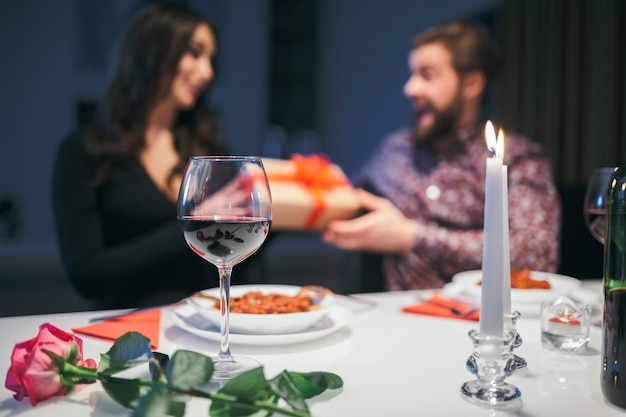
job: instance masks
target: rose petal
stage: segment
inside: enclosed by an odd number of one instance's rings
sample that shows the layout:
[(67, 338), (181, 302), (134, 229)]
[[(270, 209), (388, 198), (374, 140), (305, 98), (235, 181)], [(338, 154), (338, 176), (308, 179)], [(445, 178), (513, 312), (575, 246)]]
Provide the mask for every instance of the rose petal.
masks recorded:
[(6, 377), (5, 387), (10, 390), (15, 392), (14, 398), (18, 400), (22, 400), (26, 394), (26, 390), (22, 387), (21, 380), (18, 379), (16, 375), (13, 367), (10, 367), (7, 373), (7, 379)]
[(33, 406), (39, 402), (58, 395), (64, 395), (67, 391), (67, 387), (61, 383), (59, 375), (56, 369), (45, 371), (41, 371), (33, 369), (29, 369), (25, 374), (22, 381), (30, 401)]
[(36, 343), (37, 337), (35, 337), (26, 341), (18, 343), (14, 347), (11, 357), (11, 366), (7, 374), (7, 378), (5, 383), (5, 387), (10, 390), (17, 393), (13, 396), (18, 400), (22, 400), (26, 394), (26, 391), (23, 386), (22, 381), (22, 376), (26, 370), (29, 353)]
[(97, 364), (95, 360), (90, 358), (85, 360), (78, 364), (81, 366), (95, 369), (97, 368)]

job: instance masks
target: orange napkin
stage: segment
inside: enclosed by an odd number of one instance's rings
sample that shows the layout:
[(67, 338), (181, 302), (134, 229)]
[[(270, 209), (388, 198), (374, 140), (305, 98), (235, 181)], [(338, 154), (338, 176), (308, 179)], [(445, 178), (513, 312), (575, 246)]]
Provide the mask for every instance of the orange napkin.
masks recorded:
[(405, 312), (421, 314), (451, 318), (474, 321), (479, 321), (479, 311), (473, 306), (467, 305), (457, 301), (446, 298), (435, 292), (429, 300), (412, 305), (403, 307), (401, 311)]
[(161, 314), (161, 309), (151, 309), (146, 311), (142, 311), (112, 318), (90, 325), (72, 329), (74, 332), (86, 335), (91, 336), (114, 340), (130, 331), (139, 332), (151, 340), (152, 349), (157, 349), (159, 342), (159, 333)]

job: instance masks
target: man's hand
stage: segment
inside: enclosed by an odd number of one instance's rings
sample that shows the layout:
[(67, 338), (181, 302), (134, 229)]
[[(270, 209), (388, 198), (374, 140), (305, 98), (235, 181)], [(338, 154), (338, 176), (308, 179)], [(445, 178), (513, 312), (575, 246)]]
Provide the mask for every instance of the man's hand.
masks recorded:
[(418, 223), (404, 216), (402, 212), (388, 200), (374, 195), (361, 189), (357, 189), (357, 198), (362, 207), (368, 210), (368, 213), (355, 219), (347, 220), (338, 220), (331, 222), (321, 235), (325, 241), (342, 249), (389, 253), (397, 253), (408, 252), (412, 246), (418, 230)]

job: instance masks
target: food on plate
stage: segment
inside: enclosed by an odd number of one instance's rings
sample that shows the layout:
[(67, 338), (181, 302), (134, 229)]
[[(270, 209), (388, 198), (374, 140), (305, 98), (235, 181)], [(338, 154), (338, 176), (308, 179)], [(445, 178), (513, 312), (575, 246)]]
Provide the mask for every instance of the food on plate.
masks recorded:
[(551, 287), (550, 283), (546, 280), (538, 280), (531, 278), (530, 273), (530, 269), (526, 268), (519, 270), (511, 270), (511, 288), (518, 289), (550, 289)]
[[(317, 310), (321, 307), (315, 303), (311, 297), (299, 293), (293, 296), (274, 293), (264, 294), (258, 291), (250, 291), (238, 297), (231, 297), (230, 312), (233, 313), (256, 314), (281, 314), (303, 312)], [(214, 308), (219, 308), (219, 300), (215, 297), (198, 292), (193, 294), (193, 297), (209, 298), (216, 301)]]
[[(516, 270), (511, 270), (511, 289), (551, 289), (551, 284), (546, 280), (539, 280), (533, 279), (530, 275), (531, 271), (527, 268)], [(482, 281), (478, 281), (478, 285), (481, 285)]]

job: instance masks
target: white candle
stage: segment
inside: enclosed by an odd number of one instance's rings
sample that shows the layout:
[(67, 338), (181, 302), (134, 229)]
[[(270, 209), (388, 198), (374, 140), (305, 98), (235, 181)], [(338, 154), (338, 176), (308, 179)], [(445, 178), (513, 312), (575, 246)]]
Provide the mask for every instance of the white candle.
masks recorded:
[[(502, 169), (503, 203), (503, 280), (503, 307), (505, 315), (510, 315), (512, 310), (511, 305), (510, 253), (509, 232), (508, 199), (508, 167), (503, 164)], [(498, 152), (504, 157), (504, 134), (502, 130), (499, 130), (497, 141)], [(512, 320), (505, 320), (505, 330), (510, 331), (512, 327)]]
[(510, 256), (509, 233), (508, 208), (508, 167), (504, 164), (502, 168), (503, 194), (503, 254), (503, 277), (504, 281), (503, 290), (503, 306), (505, 314), (511, 314), (511, 285)]
[(503, 331), (504, 309), (503, 302), (504, 296), (503, 275), (503, 186), (502, 182), (503, 174), (502, 155), (498, 155), (495, 133), (491, 122), (487, 122), (485, 133), (489, 149), (495, 152), (494, 157), (487, 159), (486, 166), (484, 225), (482, 271), (482, 283), (479, 327), (481, 335), (502, 337)]

